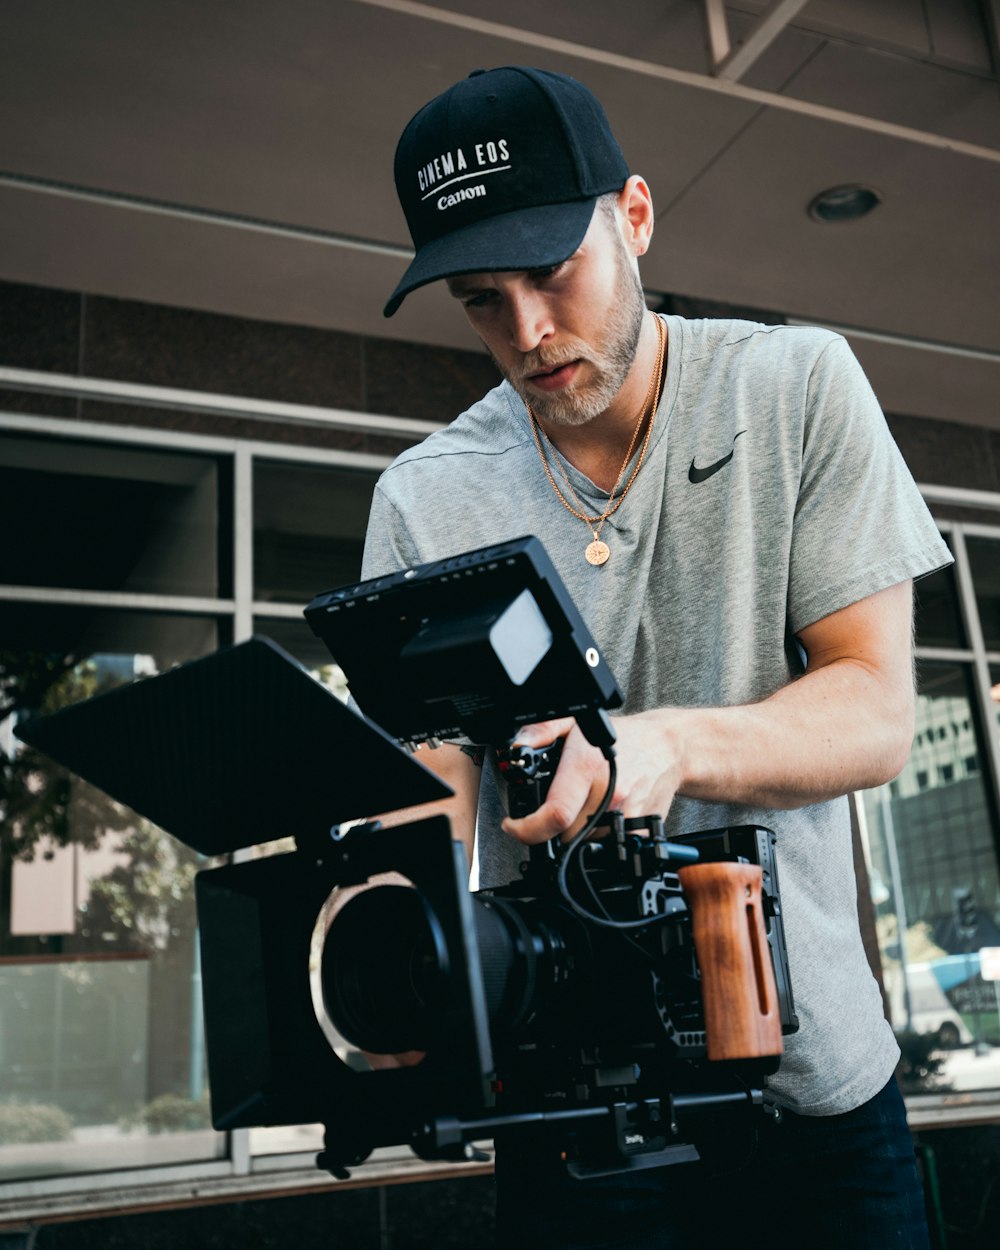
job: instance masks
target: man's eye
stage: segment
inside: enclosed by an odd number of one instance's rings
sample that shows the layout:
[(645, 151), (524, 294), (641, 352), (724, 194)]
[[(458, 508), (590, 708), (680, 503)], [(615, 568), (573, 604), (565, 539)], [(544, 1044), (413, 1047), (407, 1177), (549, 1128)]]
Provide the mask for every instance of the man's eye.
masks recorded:
[(485, 306), (492, 298), (494, 294), (492, 291), (482, 291), (464, 298), (462, 302), (465, 307), (471, 307), (476, 308)]

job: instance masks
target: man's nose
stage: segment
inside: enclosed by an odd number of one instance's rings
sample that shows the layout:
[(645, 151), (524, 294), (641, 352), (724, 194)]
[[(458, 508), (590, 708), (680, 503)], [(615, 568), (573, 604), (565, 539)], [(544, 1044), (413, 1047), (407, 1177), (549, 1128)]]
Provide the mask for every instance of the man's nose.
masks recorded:
[(554, 332), (554, 325), (546, 301), (535, 292), (518, 292), (510, 294), (508, 300), (510, 339), (512, 347), (523, 353), (532, 351)]

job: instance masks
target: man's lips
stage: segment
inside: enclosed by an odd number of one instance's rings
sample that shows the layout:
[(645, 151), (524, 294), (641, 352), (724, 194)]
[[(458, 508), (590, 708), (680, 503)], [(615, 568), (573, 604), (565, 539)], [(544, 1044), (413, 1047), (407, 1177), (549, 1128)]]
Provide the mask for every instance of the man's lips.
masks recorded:
[(528, 375), (526, 380), (533, 386), (544, 391), (554, 391), (562, 388), (570, 384), (575, 376), (580, 366), (580, 360), (574, 360), (551, 369), (547, 369)]

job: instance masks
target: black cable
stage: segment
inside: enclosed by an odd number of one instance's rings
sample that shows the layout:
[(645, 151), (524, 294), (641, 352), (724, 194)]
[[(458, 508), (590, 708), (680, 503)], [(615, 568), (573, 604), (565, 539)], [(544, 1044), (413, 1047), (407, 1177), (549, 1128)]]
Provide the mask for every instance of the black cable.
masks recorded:
[(596, 811), (590, 816), (585, 825), (572, 839), (562, 854), (557, 877), (558, 887), (562, 898), (573, 911), (582, 918), (601, 927), (613, 929), (623, 933), (636, 929), (647, 928), (651, 925), (672, 918), (667, 914), (652, 916), (633, 921), (618, 921), (611, 918), (596, 896), (581, 861), (580, 870), (589, 891), (604, 915), (599, 915), (583, 906), (571, 895), (567, 880), (569, 867), (593, 832), (599, 825), (609, 806), (615, 790), (617, 771), (613, 747), (604, 752), (609, 764), (609, 781), (607, 789)]
[(560, 894), (573, 911), (585, 919), (592, 920), (605, 925), (613, 923), (609, 916), (605, 919), (595, 915), (579, 905), (570, 893), (567, 882), (568, 869), (578, 850), (594, 831), (610, 805), (617, 779), (617, 768), (613, 751), (606, 754), (609, 764), (609, 782), (605, 793), (597, 809), (565, 848), (561, 857), (557, 879)]

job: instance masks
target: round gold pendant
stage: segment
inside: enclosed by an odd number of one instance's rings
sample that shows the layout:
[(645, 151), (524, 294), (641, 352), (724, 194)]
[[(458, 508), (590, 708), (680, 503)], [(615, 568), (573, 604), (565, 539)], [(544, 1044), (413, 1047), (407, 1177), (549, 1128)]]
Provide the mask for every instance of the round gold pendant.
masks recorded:
[(607, 562), (610, 556), (610, 550), (606, 543), (596, 539), (588, 545), (585, 551), (586, 560), (592, 565), (599, 566)]

